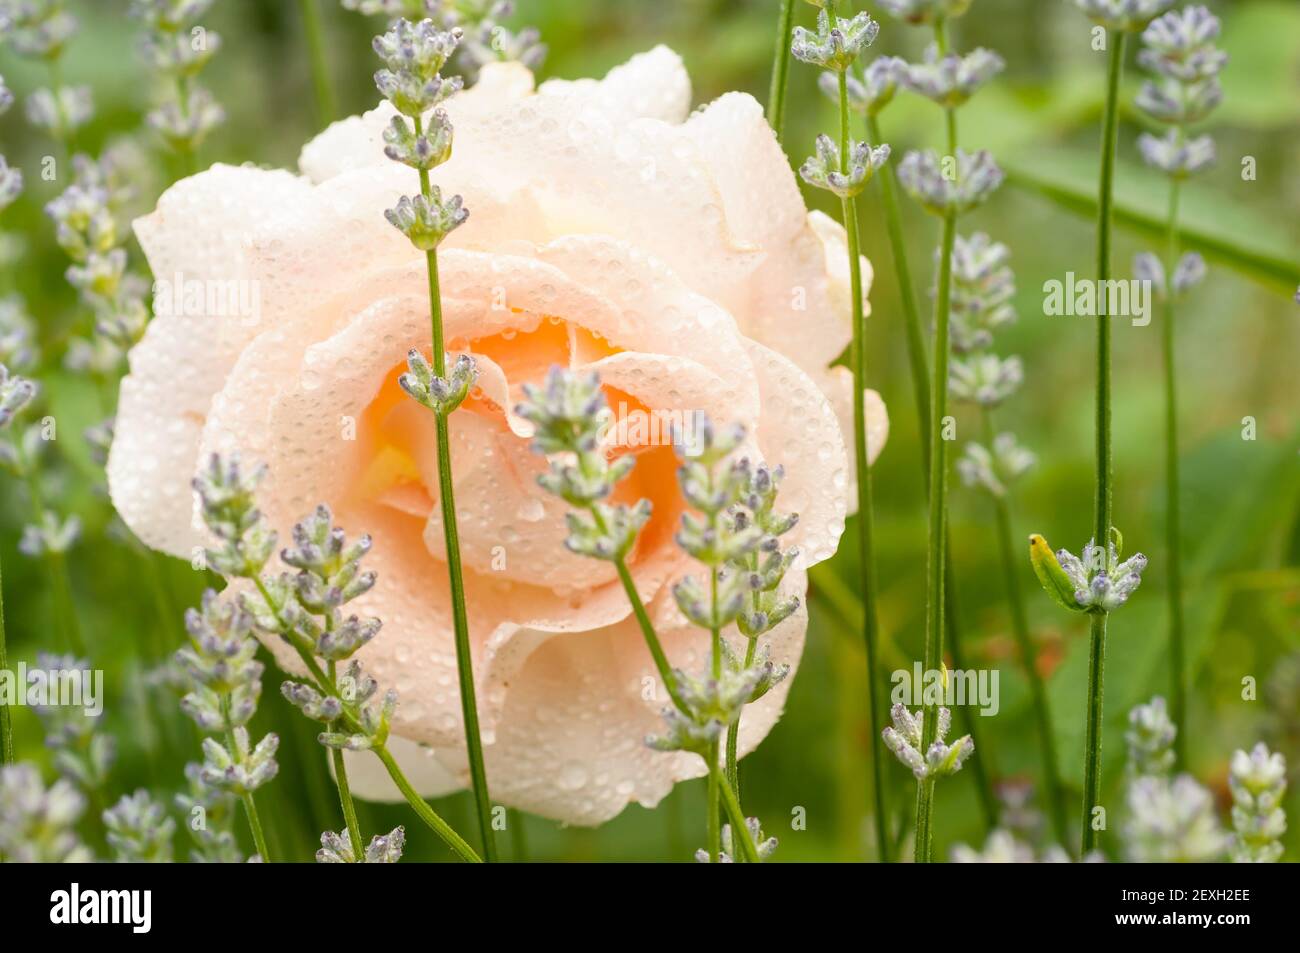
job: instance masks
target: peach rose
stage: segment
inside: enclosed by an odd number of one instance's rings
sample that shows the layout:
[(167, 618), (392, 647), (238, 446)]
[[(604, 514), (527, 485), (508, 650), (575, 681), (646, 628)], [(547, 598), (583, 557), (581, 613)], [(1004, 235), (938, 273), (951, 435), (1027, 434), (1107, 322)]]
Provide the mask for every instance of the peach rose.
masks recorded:
[[(445, 192), (462, 194), (471, 215), (438, 254), (449, 349), (473, 354), (482, 375), (468, 402), (451, 417), (454, 474), (476, 679), (493, 800), (574, 824), (602, 823), (634, 800), (651, 807), (679, 780), (701, 774), (699, 758), (646, 749), (666, 698), (612, 567), (565, 550), (564, 504), (534, 483), (545, 462), (529, 448), (530, 426), (512, 413), (522, 386), (557, 364), (599, 370), (611, 406), (633, 426), (613, 429), (611, 452), (635, 452), (639, 462), (619, 494), (652, 499), (655, 513), (629, 560), (673, 664), (698, 670), (709, 642), (678, 613), (668, 585), (694, 568), (671, 540), (682, 510), (672, 448), (643, 431), (653, 418), (699, 411), (748, 426), (754, 453), (786, 469), (780, 508), (801, 514), (789, 540), (803, 553), (787, 580), (802, 595), (808, 566), (833, 555), (844, 526), (852, 478), (841, 421), (849, 418), (849, 375), (830, 366), (851, 339), (844, 230), (804, 205), (789, 165), (752, 97), (730, 93), (689, 117), (689, 81), (679, 57), (662, 47), (632, 59), (600, 81), (549, 81), (535, 90), (531, 72), (516, 64), (489, 65), (476, 85), (445, 104), (456, 130), (454, 157), (432, 175)], [(220, 165), (173, 185), (134, 227), (156, 277), (156, 318), (130, 357), (108, 470), (113, 503), (146, 544), (187, 559), (206, 539), (195, 516), (189, 481), (208, 453), (234, 451), (271, 467), (259, 503), (281, 534), (323, 500), (349, 532), (371, 532), (378, 583), (357, 610), (383, 618), (383, 632), (360, 653), (367, 670), (400, 693), (392, 749), (428, 795), (464, 784), (466, 772), (439, 508), (433, 417), (397, 387), (409, 347), (430, 347), (424, 258), (384, 219), (383, 210), (417, 189), (414, 172), (383, 157), (381, 131), (393, 113), (387, 106), (334, 124), (304, 148), (300, 174)], [(781, 715), (789, 679), (745, 711), (739, 751), (752, 751)], [(802, 610), (770, 634), (774, 660), (797, 665), (807, 625)], [(357, 792), (378, 797), (395, 793), (374, 758), (353, 760)], [(888, 429), (883, 404), (869, 392), (871, 447), (878, 453)], [(295, 668), (288, 648), (272, 644), (283, 665)]]

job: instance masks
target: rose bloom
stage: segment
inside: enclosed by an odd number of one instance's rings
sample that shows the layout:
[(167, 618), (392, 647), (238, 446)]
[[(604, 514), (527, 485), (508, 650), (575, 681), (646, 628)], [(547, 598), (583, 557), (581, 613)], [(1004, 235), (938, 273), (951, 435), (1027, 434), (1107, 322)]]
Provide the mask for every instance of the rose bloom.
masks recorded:
[[(523, 382), (540, 382), (553, 364), (598, 371), (615, 417), (606, 451), (637, 454), (637, 466), (616, 492), (618, 502), (649, 498), (655, 510), (628, 562), (673, 665), (697, 672), (707, 663), (709, 636), (686, 622), (671, 596), (671, 582), (699, 570), (672, 538), (683, 511), (667, 424), (703, 411), (719, 424), (744, 423), (750, 457), (786, 468), (778, 506), (801, 517), (785, 541), (802, 553), (785, 581), (792, 594), (805, 595), (807, 567), (833, 555), (844, 527), (852, 487), (849, 373), (830, 366), (852, 338), (844, 229), (805, 207), (788, 162), (755, 99), (730, 93), (689, 117), (690, 83), (678, 55), (662, 47), (632, 59), (601, 80), (535, 82), (520, 64), (489, 64), (476, 85), (445, 104), (455, 128), (454, 156), (432, 174), (446, 194), (462, 194), (471, 217), (441, 246), (438, 256), (448, 350), (473, 354), (481, 376), (469, 399), (450, 419), (454, 480), (474, 668), (492, 799), (571, 824), (600, 824), (634, 801), (653, 807), (677, 781), (704, 773), (700, 757), (647, 749), (667, 699), (612, 564), (572, 554), (564, 548), (566, 504), (536, 486), (546, 461), (529, 447), (530, 425), (513, 414)], [(303, 148), (300, 174), (220, 165), (173, 185), (134, 227), (157, 280), (154, 320), (130, 356), (108, 469), (112, 497), (121, 516), (146, 544), (188, 560), (206, 541), (189, 484), (207, 454), (233, 452), (270, 466), (258, 503), (281, 534), (324, 501), (350, 533), (371, 532), (377, 584), (354, 608), (383, 619), (383, 630), (359, 655), (368, 672), (401, 695), (389, 745), (421, 792), (433, 796), (465, 785), (467, 776), (438, 488), (434, 417), (398, 388), (408, 348), (429, 352), (430, 322), (425, 259), (382, 215), (402, 195), (418, 192), (416, 172), (384, 157), (380, 132), (394, 113), (387, 105), (334, 124)], [(744, 710), (738, 750), (751, 751), (778, 721), (790, 679)], [(767, 636), (775, 662), (797, 666), (808, 620), (803, 608)], [(355, 790), (364, 797), (398, 796), (376, 758), (349, 754)], [(889, 426), (882, 403), (868, 391), (870, 448), (880, 451)], [(288, 647), (270, 640), (281, 665), (298, 669)]]

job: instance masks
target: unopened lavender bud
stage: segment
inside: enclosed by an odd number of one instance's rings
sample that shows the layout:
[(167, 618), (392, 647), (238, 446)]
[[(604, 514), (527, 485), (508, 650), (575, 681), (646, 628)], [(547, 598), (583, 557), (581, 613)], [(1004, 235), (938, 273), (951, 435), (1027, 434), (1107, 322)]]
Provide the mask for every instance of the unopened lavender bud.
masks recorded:
[(801, 61), (837, 72), (844, 72), (874, 40), (879, 31), (879, 24), (863, 11), (849, 19), (833, 16), (823, 8), (818, 15), (817, 28), (814, 32), (800, 26), (794, 29), (791, 44), (791, 53)]
[(1216, 150), (1214, 140), (1207, 135), (1187, 139), (1178, 129), (1171, 129), (1161, 137), (1146, 133), (1139, 135), (1137, 145), (1146, 164), (1178, 179), (1186, 178), (1207, 168), (1216, 160)]
[(842, 163), (839, 146), (827, 136), (821, 134), (816, 141), (816, 155), (807, 159), (800, 168), (800, 176), (810, 185), (830, 191), (842, 198), (849, 198), (861, 193), (876, 171), (889, 159), (890, 148), (887, 144), (872, 148), (871, 144), (861, 141), (850, 141), (847, 164)]
[(987, 407), (997, 406), (1015, 393), (1023, 381), (1023, 365), (1020, 358), (1015, 356), (1003, 358), (991, 353), (978, 353), (953, 358), (950, 365), (949, 390), (954, 399)]
[(414, 23), (405, 19), (398, 19), (385, 34), (374, 37), (372, 45), (375, 52), (385, 63), (388, 70), (394, 73), (402, 73), (426, 79), (436, 76), (455, 50), (463, 36), (463, 31), (457, 27), (449, 31), (440, 30), (432, 20), (426, 19)]
[(1179, 126), (1187, 126), (1203, 120), (1222, 102), (1223, 91), (1218, 79), (1214, 77), (1189, 85), (1174, 80), (1148, 81), (1143, 84), (1135, 100), (1137, 107), (1158, 121)]
[(1129, 727), (1125, 735), (1128, 751), (1128, 770), (1132, 776), (1167, 776), (1174, 766), (1175, 758), (1173, 747), (1177, 733), (1177, 727), (1169, 717), (1164, 698), (1157, 696), (1148, 704), (1135, 706), (1129, 713)]
[(0, 155), (0, 211), (2, 211), (14, 202), (22, 192), (24, 182), (22, 174), (18, 168), (9, 166), (4, 156)]
[(955, 53), (939, 54), (937, 45), (932, 44), (927, 48), (923, 63), (908, 65), (903, 73), (902, 82), (910, 90), (924, 96), (947, 110), (966, 104), (976, 91), (1004, 69), (1005, 61), (993, 51), (979, 48), (963, 56)]
[(1233, 799), (1232, 819), (1235, 832), (1231, 848), (1232, 860), (1241, 863), (1272, 863), (1280, 859), (1284, 849), (1281, 839), (1288, 827), (1283, 805), (1287, 787), (1286, 762), (1281, 753), (1271, 753), (1265, 744), (1260, 741), (1249, 753), (1240, 749), (1233, 754), (1229, 776), (1229, 786)]
[(106, 839), (114, 851), (119, 862), (140, 863), (170, 863), (172, 859), (172, 840), (175, 830), (175, 821), (167, 815), (165, 807), (151, 798), (146, 790), (141, 789), (130, 795), (123, 796), (113, 807), (103, 812), (102, 818), (106, 831)]
[(913, 24), (929, 23), (949, 19), (963, 15), (970, 7), (972, 0), (879, 0), (879, 6), (889, 15), (897, 19)]
[(385, 211), (385, 216), (390, 223), (409, 238), (413, 246), (423, 251), (435, 250), (449, 234), (467, 220), (469, 213), (464, 207), (461, 196), (455, 195), (444, 202), (438, 186), (431, 186), (431, 196), (417, 195), (413, 197), (403, 196), (396, 206)]
[(93, 103), (89, 86), (63, 87), (56, 90), (38, 89), (29, 95), (26, 102), (27, 119), (34, 125), (45, 130), (57, 139), (66, 141), (72, 133), (89, 122), (93, 115)]
[(1135, 32), (1144, 29), (1154, 18), (1170, 8), (1175, 0), (1074, 0), (1075, 4), (1082, 12), (1096, 23), (1110, 29), (1128, 32)]
[(1182, 256), (1175, 269), (1171, 284), (1175, 294), (1183, 293), (1202, 281), (1206, 277), (1207, 269), (1204, 259), (1198, 252), (1188, 252)]
[(225, 111), (206, 88), (195, 86), (188, 91), (185, 103), (168, 102), (146, 115), (146, 122), (174, 149), (180, 151), (193, 151), (203, 143), (211, 131), (223, 123), (226, 117)]
[(10, 375), (8, 369), (0, 363), (0, 430), (8, 427), (17, 414), (36, 397), (37, 390), (35, 383), (25, 378)]
[(1181, 10), (1169, 12), (1152, 21), (1142, 34), (1143, 49), (1138, 53), (1138, 62), (1143, 68), (1185, 83), (1194, 83), (1217, 75), (1227, 63), (1228, 55), (1214, 45), (1220, 34), (1220, 21), (1205, 6), (1189, 6)]
[(898, 167), (898, 177), (905, 190), (928, 211), (940, 215), (964, 213), (983, 203), (1000, 185), (1004, 175), (989, 152), (981, 150), (971, 154), (959, 149), (955, 156), (940, 156), (933, 151), (909, 152)]
[[(862, 72), (861, 76), (850, 70), (846, 76), (846, 91), (850, 110), (860, 115), (877, 116), (893, 99), (907, 65), (900, 57), (881, 56), (871, 62)], [(831, 72), (824, 72), (819, 76), (818, 83), (820, 89), (833, 102), (837, 102), (840, 94), (838, 76)]]

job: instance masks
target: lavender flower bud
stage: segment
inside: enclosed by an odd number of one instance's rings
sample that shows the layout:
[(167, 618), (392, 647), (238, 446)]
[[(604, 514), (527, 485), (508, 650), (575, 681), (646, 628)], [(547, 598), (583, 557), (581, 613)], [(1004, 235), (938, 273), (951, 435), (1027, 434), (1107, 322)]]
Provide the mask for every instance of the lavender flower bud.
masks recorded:
[(905, 190), (928, 211), (936, 215), (961, 214), (983, 203), (1002, 182), (1003, 174), (989, 152), (982, 150), (971, 154), (958, 149), (956, 155), (941, 157), (933, 151), (909, 152), (904, 158), (898, 169), (898, 177)]
[(1177, 179), (1184, 179), (1205, 169), (1215, 161), (1216, 151), (1213, 139), (1207, 135), (1191, 138), (1185, 137), (1179, 129), (1172, 129), (1159, 137), (1146, 133), (1139, 134), (1137, 144), (1142, 156), (1147, 165), (1160, 170)]
[(1074, 0), (1075, 4), (1082, 12), (1096, 23), (1110, 29), (1131, 32), (1141, 31), (1157, 16), (1170, 8), (1175, 0)]
[(866, 13), (861, 12), (848, 19), (832, 17), (826, 8), (819, 12), (816, 32), (797, 26), (792, 33), (791, 53), (801, 61), (836, 72), (845, 72), (874, 40), (879, 32), (879, 24)]
[(940, 57), (937, 45), (931, 44), (925, 51), (923, 63), (906, 65), (901, 81), (910, 90), (924, 96), (944, 108), (956, 108), (966, 103), (976, 91), (1004, 69), (1005, 61), (996, 53), (981, 47), (964, 56), (952, 52)]
[(868, 142), (850, 140), (846, 173), (840, 170), (845, 167), (841, 162), (839, 146), (826, 135), (819, 135), (816, 140), (816, 155), (807, 159), (800, 168), (800, 176), (810, 185), (830, 191), (843, 199), (852, 197), (862, 192), (872, 176), (887, 160), (890, 154), (890, 147), (886, 144), (873, 148)]

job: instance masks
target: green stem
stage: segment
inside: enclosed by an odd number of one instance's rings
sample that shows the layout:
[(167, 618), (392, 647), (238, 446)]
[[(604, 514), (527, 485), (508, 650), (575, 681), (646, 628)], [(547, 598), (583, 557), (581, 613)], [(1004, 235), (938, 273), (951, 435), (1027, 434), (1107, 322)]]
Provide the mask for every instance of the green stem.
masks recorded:
[[(244, 811), (257, 852), (264, 862), (271, 862), (271, 858), (258, 812), (252, 792), (244, 792), (240, 796)], [(233, 729), (227, 728), (225, 735), (226, 745), (231, 757), (239, 757), (239, 750)], [(220, 703), (228, 725), (229, 723), (229, 697), (224, 697)]]
[[(999, 806), (991, 778), (996, 772), (991, 770), (992, 760), (989, 749), (982, 737), (979, 717), (969, 705), (959, 707), (957, 714), (965, 734), (970, 735), (975, 751), (981, 753), (980, 758), (971, 758), (963, 770), (969, 770), (973, 777), (986, 831), (992, 831), (998, 824)], [(956, 596), (955, 573), (951, 556), (950, 533), (946, 527), (946, 554), (944, 603), (945, 644), (956, 670), (968, 670), (963, 649), (963, 641)]]
[(732, 832), (732, 847), (736, 860), (748, 863), (758, 863), (760, 859), (746, 823), (746, 819), (735, 794), (721, 776), (715, 757), (710, 765), (710, 778), (714, 786), (719, 789), (723, 809), (727, 813)]
[[(859, 229), (856, 197), (844, 197), (842, 201), (842, 214), (846, 230), (849, 262), (852, 317), (852, 337), (851, 354), (853, 386), (854, 444), (858, 513), (858, 551), (861, 595), (863, 603), (863, 637), (866, 659), (870, 731), (873, 739), (879, 738), (882, 730), (878, 678), (878, 633), (876, 572), (873, 545), (873, 520), (872, 479), (865, 406), (866, 370), (866, 329), (861, 271)], [(878, 856), (883, 863), (890, 860), (882, 758), (877, 754), (871, 759), (873, 782), (874, 816)], [(848, 172), (850, 142), (849, 109), (846, 71), (838, 74), (839, 95), (841, 172)]]
[[(929, 516), (929, 535), (927, 565), (927, 635), (923, 663), (925, 671), (936, 671), (942, 662), (945, 610), (947, 467), (947, 442), (942, 439), (943, 420), (946, 416), (950, 350), (949, 343), (952, 256), (956, 231), (956, 212), (950, 211), (944, 215), (940, 256), (938, 290), (935, 306), (935, 369), (932, 381), (930, 433)], [(930, 862), (932, 855), (931, 817), (933, 808), (933, 780), (921, 783), (918, 795), (915, 852), (916, 862)], [(923, 725), (923, 750), (927, 750), (937, 737), (938, 719), (937, 705), (925, 705)]]
[[(483, 753), (476, 701), (452, 477), (450, 443), (446, 415), (435, 414), (439, 480), (439, 502), (442, 515), (452, 609), (459, 685), (471, 782), (485, 858), (489, 862), (497, 861), (497, 853), (491, 819), (491, 804)], [(437, 377), (446, 377), (446, 360), (436, 248), (426, 252), (432, 347), (432, 363)], [(420, 169), (419, 176), (422, 196), (432, 198), (429, 170)], [(423, 134), (423, 119), (416, 117), (413, 124), (416, 138)]]
[(1096, 848), (1099, 833), (1093, 829), (1093, 808), (1099, 804), (1102, 743), (1101, 739), (1104, 692), (1104, 665), (1107, 630), (1107, 614), (1095, 613), (1090, 616), (1090, 644), (1084, 774), (1084, 794), (1082, 806), (1082, 856)]
[[(1091, 822), (1092, 809), (1100, 803), (1100, 788), (1105, 649), (1107, 625), (1106, 613), (1098, 613), (1092, 616), (1090, 631), (1090, 650), (1083, 802), (1082, 853), (1094, 849), (1098, 838)], [(1096, 469), (1094, 540), (1104, 551), (1110, 541), (1112, 484), (1110, 315), (1101, 314), (1097, 324)], [(1118, 126), (1118, 101), (1126, 35), (1117, 31), (1110, 48), (1100, 176), (1097, 251), (1097, 279), (1099, 284), (1108, 280), (1110, 275), (1114, 169)]]
[(270, 862), (270, 854), (252, 792), (247, 792), (240, 796), (243, 807), (253, 838), (256, 849), (263, 861)]
[(727, 787), (717, 770), (718, 745), (715, 740), (710, 746), (706, 756), (707, 768), (706, 822), (708, 851), (710, 863), (718, 863), (721, 846), (720, 813), (721, 787)]
[(785, 104), (791, 49), (791, 38), (794, 14), (794, 0), (781, 0), (781, 6), (767, 109), (767, 119), (780, 142), (782, 136), (785, 114)]
[(1181, 768), (1185, 763), (1185, 740), (1188, 734), (1186, 719), (1186, 669), (1182, 588), (1180, 494), (1175, 334), (1175, 307), (1172, 280), (1177, 265), (1179, 245), (1177, 224), (1181, 182), (1174, 178), (1171, 182), (1167, 228), (1166, 289), (1162, 341), (1165, 394), (1165, 430), (1167, 515), (1166, 520), (1166, 546), (1169, 571), (1167, 590), (1170, 632), (1171, 694), (1173, 723), (1179, 727), (1174, 742), (1176, 766)]
[(523, 813), (511, 808), (508, 812), (508, 823), (511, 834), (512, 858), (514, 863), (527, 863), (529, 859), (525, 821), (525, 817)]
[(420, 796), (410, 784), (386, 747), (380, 745), (373, 750), (388, 771), (395, 784), (418, 816), (464, 861), (474, 863), (481, 862), (481, 858), (472, 849)]
[[(620, 557), (615, 562), (617, 572), (653, 660), (673, 704), (684, 713), (689, 713), (689, 709), (680, 695), (676, 686), (676, 678), (633, 581), (631, 574), (624, 559)], [(593, 508), (591, 512), (603, 526), (597, 511)]]
[[(1102, 314), (1097, 320), (1096, 483), (1094, 535), (1096, 544), (1104, 548), (1108, 545), (1111, 527), (1112, 482), (1113, 468), (1111, 438), (1112, 407), (1111, 402), (1111, 363), (1110, 316)], [(1097, 277), (1099, 284), (1109, 280), (1111, 265), (1111, 241), (1113, 218), (1113, 187), (1119, 111), (1118, 102), (1126, 34), (1120, 32), (1115, 34), (1110, 53), (1100, 178), (1097, 248)]]
[[(928, 480), (929, 462), (928, 426), (929, 422), (929, 365), (924, 332), (914, 292), (907, 255), (898, 200), (896, 175), (893, 163), (886, 163), (878, 174), (887, 234), (891, 250), (905, 322), (907, 347), (922, 444), (923, 466)], [(873, 115), (867, 115), (868, 141), (877, 146), (883, 142), (877, 118)]]
[[(1011, 612), (1013, 630), (1030, 690), (1040, 741), (1045, 797), (1058, 842), (1064, 846), (1069, 840), (1064, 798), (1064, 786), (1060, 777), (1052, 722), (1045, 685), (1037, 666), (1037, 653), (1030, 634), (1026, 611), (1018, 576), (1018, 551), (1013, 544), (1014, 536), (1009, 504), (1005, 495), (994, 495), (993, 499), (996, 525), (1007, 598)], [(986, 407), (982, 416), (985, 442), (991, 448), (995, 430), (991, 411)]]
[[(11, 715), (8, 704), (0, 702), (0, 763), (7, 765), (14, 763), (15, 759), (15, 752), (12, 733)], [(0, 573), (0, 673), (6, 672), (8, 668), (3, 605), (3, 592), (2, 573)]]
[[(52, 614), (65, 647), (81, 658), (86, 656), (85, 644), (82, 638), (66, 561), (62, 553), (47, 551), (44, 555), (54, 587), (51, 593)], [(40, 485), (34, 455), (21, 459), (21, 467), (27, 485), (35, 525), (43, 526), (46, 507)]]
[[(182, 145), (177, 145), (184, 178), (198, 173), (197, 152), (193, 144), (187, 141)], [(188, 118), (189, 110), (190, 79), (183, 75), (176, 78), (177, 107), (182, 118)]]
[[(341, 806), (352, 847), (354, 859), (359, 862), (363, 855), (364, 846), (355, 806), (351, 793), (343, 751), (338, 748), (330, 748), (330, 754), (332, 759)], [(336, 681), (336, 662), (331, 659), (328, 663), (328, 674), (332, 684)], [(326, 627), (332, 627), (332, 613), (326, 616)]]
[[(740, 715), (728, 728), (725, 759), (727, 781), (739, 800), (740, 794), (738, 764), (738, 740)], [(757, 638), (749, 638), (744, 663), (744, 669), (749, 669), (753, 664), (756, 653)], [(754, 599), (756, 604), (759, 598), (756, 592)]]
[(332, 122), (337, 113), (335, 98), (330, 80), (329, 69), (322, 19), (317, 0), (299, 0), (299, 4), (307, 45), (318, 120), (322, 127)]
[(54, 98), (58, 124), (58, 132), (56, 136), (65, 148), (69, 161), (76, 154), (77, 148), (76, 130), (72, 128), (60, 94), (62, 87), (62, 68), (60, 60), (62, 53), (47, 62), (51, 81), (51, 88)]

